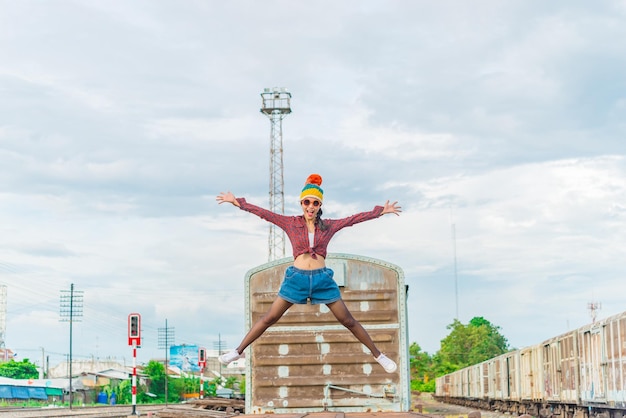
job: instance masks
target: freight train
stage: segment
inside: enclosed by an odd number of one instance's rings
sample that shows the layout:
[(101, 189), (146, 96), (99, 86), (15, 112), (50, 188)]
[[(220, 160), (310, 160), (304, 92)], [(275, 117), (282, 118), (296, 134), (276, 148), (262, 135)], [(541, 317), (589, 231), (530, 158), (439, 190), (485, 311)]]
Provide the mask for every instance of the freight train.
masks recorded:
[(626, 311), (550, 339), (539, 344), (516, 350), (437, 378), (435, 397), (442, 402), (458, 404), (485, 410), (491, 410), (518, 415), (526, 414), (543, 418), (626, 418)]

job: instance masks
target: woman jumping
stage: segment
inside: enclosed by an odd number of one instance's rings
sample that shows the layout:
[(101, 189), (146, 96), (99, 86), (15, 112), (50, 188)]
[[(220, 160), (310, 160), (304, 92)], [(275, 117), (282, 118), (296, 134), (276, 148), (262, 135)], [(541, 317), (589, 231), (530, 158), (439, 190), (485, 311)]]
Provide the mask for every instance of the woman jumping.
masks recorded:
[(319, 174), (310, 174), (300, 195), (300, 202), (304, 214), (297, 216), (287, 216), (275, 213), (246, 202), (245, 198), (236, 198), (231, 192), (221, 193), (215, 198), (220, 204), (228, 202), (277, 226), (285, 232), (290, 240), (293, 251), (294, 263), (287, 268), (278, 294), (268, 312), (252, 326), (237, 348), (220, 356), (220, 363), (227, 364), (242, 357), (245, 348), (256, 340), (294, 304), (306, 304), (309, 299), (312, 304), (326, 304), (337, 320), (349, 330), (363, 344), (368, 348), (377, 361), (387, 372), (392, 373), (397, 369), (396, 363), (381, 353), (363, 326), (353, 317), (341, 297), (339, 287), (333, 279), (333, 271), (325, 266), (328, 245), (332, 237), (340, 230), (358, 223), (378, 218), (385, 214), (394, 214), (399, 216), (402, 208), (396, 202), (392, 203), (386, 202), (384, 206), (375, 206), (372, 211), (359, 213), (343, 219), (321, 219), (322, 211), (323, 191), (321, 187), (322, 179)]

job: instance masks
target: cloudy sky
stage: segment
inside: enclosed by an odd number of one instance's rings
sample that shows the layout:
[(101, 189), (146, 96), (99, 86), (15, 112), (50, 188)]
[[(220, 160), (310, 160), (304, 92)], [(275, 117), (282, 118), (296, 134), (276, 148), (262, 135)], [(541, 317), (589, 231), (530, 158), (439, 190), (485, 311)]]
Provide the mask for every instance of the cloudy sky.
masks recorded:
[(164, 354), (158, 347), (158, 330), (172, 326), (176, 342), (212, 347), (219, 339), (234, 347), (244, 334), (244, 278), (247, 271), (268, 261), (268, 224), (231, 206), (216, 204), (215, 195), (228, 190), (259, 205), (268, 206), (270, 122), (260, 111), (263, 88), (281, 86), (291, 92), (293, 113), (283, 120), (285, 213), (298, 214), (298, 196), (306, 176), (314, 171), (324, 176), (325, 216), (342, 217), (396, 199), (405, 212), (341, 231), (328, 251), (374, 257), (402, 267), (409, 285), (409, 339), (433, 354), (456, 315), (463, 323), (481, 315), (499, 327), (514, 348), (531, 345), (591, 322), (588, 303), (601, 302), (600, 318), (624, 311), (626, 255), (626, 1), (540, 1), (261, 1), (0, 1), (0, 283), (7, 285), (6, 346), (41, 365), (43, 352), (54, 365), (69, 352), (69, 325), (59, 321), (59, 296), (73, 284), (84, 296), (83, 320), (74, 324), (74, 357), (133, 359), (126, 338), (128, 313), (141, 312), (144, 343), (138, 354), (139, 363)]

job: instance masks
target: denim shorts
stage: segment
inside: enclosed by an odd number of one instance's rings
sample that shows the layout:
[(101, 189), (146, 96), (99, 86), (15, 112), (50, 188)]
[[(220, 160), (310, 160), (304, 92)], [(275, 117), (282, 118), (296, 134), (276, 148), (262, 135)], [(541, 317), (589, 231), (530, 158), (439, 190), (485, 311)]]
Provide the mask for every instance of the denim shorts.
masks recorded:
[(284, 278), (279, 291), (277, 295), (289, 302), (296, 304), (306, 304), (309, 299), (312, 304), (328, 304), (341, 299), (340, 290), (333, 278), (334, 272), (330, 269), (325, 267), (320, 269), (312, 270), (302, 270), (290, 265), (286, 270)]

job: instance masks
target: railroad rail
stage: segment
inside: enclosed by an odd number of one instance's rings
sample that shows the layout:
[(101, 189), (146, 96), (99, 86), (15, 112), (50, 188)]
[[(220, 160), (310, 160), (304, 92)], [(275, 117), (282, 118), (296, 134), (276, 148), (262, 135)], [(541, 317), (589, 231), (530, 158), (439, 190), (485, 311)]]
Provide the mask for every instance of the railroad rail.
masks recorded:
[[(103, 405), (101, 406), (94, 406), (74, 407), (71, 409), (68, 407), (30, 407), (26, 408), (22, 407), (4, 407), (0, 408), (0, 415), (4, 418), (35, 418), (42, 417), (51, 418), (70, 417), (93, 418), (125, 418), (131, 415), (133, 411), (131, 405)], [(136, 412), (144, 416), (151, 416), (158, 417), (157, 413), (165, 408), (165, 405), (142, 405), (136, 407)]]

